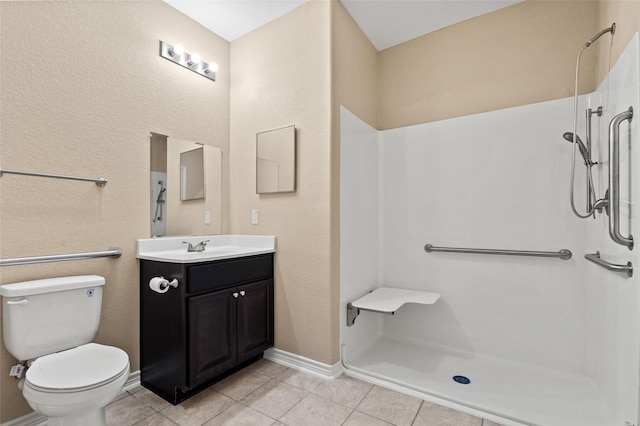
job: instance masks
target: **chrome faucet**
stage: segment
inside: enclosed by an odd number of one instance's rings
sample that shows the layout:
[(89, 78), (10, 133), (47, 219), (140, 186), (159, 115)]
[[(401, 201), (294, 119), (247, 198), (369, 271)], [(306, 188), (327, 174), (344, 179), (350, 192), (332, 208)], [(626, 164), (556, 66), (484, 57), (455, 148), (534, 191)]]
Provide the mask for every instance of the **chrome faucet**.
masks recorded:
[(209, 240), (205, 240), (198, 243), (194, 246), (191, 242), (187, 242), (185, 241), (182, 243), (188, 244), (187, 251), (188, 252), (201, 252), (205, 251), (206, 245)]

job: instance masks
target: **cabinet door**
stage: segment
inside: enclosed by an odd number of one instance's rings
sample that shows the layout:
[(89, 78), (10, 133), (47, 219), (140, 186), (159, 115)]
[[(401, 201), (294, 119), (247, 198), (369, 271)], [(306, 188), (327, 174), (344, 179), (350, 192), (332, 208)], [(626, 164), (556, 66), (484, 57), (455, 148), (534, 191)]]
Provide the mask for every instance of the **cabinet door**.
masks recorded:
[(262, 353), (266, 349), (273, 346), (273, 338), (274, 334), (273, 323), (273, 280), (269, 279), (245, 285), (238, 287), (238, 306), (237, 319), (238, 361), (241, 362)]
[(236, 364), (237, 351), (236, 346), (236, 298), (234, 297), (235, 289), (228, 289), (199, 296), (190, 297), (188, 302), (189, 332), (188, 348), (189, 358), (188, 373), (191, 387), (196, 386), (210, 379), (232, 367)]

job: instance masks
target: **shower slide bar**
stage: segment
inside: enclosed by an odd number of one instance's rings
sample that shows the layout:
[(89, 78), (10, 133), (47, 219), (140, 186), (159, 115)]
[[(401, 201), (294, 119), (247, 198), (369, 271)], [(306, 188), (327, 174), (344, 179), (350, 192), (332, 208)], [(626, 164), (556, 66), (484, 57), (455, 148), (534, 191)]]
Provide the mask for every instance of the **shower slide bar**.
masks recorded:
[(43, 263), (65, 261), (90, 259), (106, 257), (119, 258), (122, 254), (122, 249), (114, 247), (104, 251), (66, 254), (58, 255), (54, 255), (38, 256), (18, 258), (0, 259), (0, 267), (7, 266), (16, 266), (21, 265)]
[(592, 254), (585, 254), (584, 258), (610, 271), (617, 272), (622, 272), (626, 273), (628, 277), (633, 277), (633, 266), (631, 262), (627, 262), (627, 265), (614, 264), (607, 261), (601, 259), (599, 251)]
[(100, 187), (104, 187), (107, 183), (107, 179), (102, 177), (96, 178), (89, 178), (69, 176), (42, 173), (30, 172), (18, 171), (14, 170), (0, 169), (0, 178), (4, 174), (12, 174), (28, 176), (41, 177), (60, 179), (74, 180), (79, 181), (87, 181), (96, 183), (96, 185)]
[(566, 261), (572, 257), (572, 252), (567, 249), (562, 249), (557, 252), (539, 251), (508, 250), (492, 249), (461, 248), (447, 247), (437, 247), (430, 244), (426, 244), (424, 250), (429, 253), (434, 252), (464, 253), (471, 254), (505, 255), (538, 257), (559, 258)]

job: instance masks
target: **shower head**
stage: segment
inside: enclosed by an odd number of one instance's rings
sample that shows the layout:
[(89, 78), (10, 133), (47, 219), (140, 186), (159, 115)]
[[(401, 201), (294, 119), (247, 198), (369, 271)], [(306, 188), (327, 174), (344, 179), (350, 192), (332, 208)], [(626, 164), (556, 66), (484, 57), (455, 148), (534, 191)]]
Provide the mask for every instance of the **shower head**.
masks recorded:
[[(578, 147), (583, 158), (586, 164), (590, 162), (590, 155), (586, 147), (578, 135), (575, 135), (576, 142), (578, 145)], [(573, 140), (574, 134), (571, 132), (566, 132), (563, 134), (563, 138), (569, 142), (573, 143), (575, 141)]]
[(614, 22), (611, 27), (604, 29), (598, 33), (585, 43), (585, 48), (588, 47), (592, 44), (599, 38), (603, 35), (609, 32), (611, 32), (612, 35), (615, 34), (616, 25)]

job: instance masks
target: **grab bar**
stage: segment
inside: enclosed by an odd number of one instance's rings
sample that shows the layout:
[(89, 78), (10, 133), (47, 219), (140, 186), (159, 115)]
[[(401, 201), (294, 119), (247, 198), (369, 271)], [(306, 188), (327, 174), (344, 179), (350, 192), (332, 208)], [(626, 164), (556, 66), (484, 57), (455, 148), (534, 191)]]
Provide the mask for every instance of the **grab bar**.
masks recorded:
[(633, 108), (629, 106), (629, 109), (617, 115), (611, 120), (609, 128), (609, 204), (610, 208), (609, 215), (609, 233), (614, 242), (627, 247), (632, 251), (634, 243), (632, 235), (625, 237), (620, 234), (620, 215), (619, 166), (620, 162), (619, 155), (619, 127), (623, 120), (631, 121), (633, 116)]
[(599, 251), (593, 254), (585, 254), (584, 258), (608, 270), (616, 272), (625, 272), (629, 278), (633, 276), (633, 266), (631, 262), (629, 262), (625, 265), (614, 264), (604, 260), (600, 258), (600, 254)]
[(0, 259), (0, 267), (5, 266), (15, 266), (20, 265), (53, 262), (77, 260), (89, 259), (105, 257), (119, 258), (122, 254), (122, 249), (115, 247), (104, 251), (56, 255), (52, 255), (4, 259)]
[(4, 169), (0, 169), (0, 177), (4, 174), (12, 174), (29, 176), (42, 177), (82, 181), (87, 181), (96, 183), (96, 185), (100, 187), (104, 187), (107, 183), (107, 179), (102, 177), (96, 178), (89, 178), (69, 176), (41, 173), (10, 170)]
[(504, 255), (523, 256), (542, 257), (559, 258), (566, 261), (572, 257), (572, 252), (567, 249), (562, 249), (557, 252), (535, 251), (509, 250), (487, 249), (465, 248), (441, 247), (436, 247), (430, 244), (426, 244), (424, 250), (429, 253), (434, 252), (466, 253), (475, 254)]

